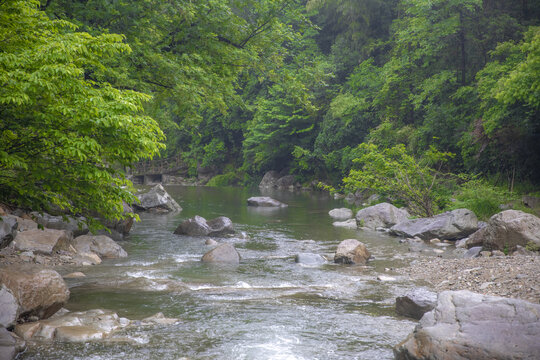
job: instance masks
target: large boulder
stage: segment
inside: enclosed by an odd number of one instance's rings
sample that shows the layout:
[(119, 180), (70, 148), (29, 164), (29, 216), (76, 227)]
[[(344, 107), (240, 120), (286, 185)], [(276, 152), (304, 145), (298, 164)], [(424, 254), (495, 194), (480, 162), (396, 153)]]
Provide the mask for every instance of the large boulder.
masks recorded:
[(334, 263), (353, 264), (365, 264), (370, 257), (370, 253), (364, 244), (359, 241), (355, 239), (346, 239), (341, 242), (338, 246), (334, 258)]
[(48, 318), (61, 308), (65, 304), (69, 298), (69, 291), (66, 284), (61, 276), (55, 270), (47, 269), (35, 265), (23, 264), (21, 265), (11, 265), (0, 270), (0, 283), (3, 283), (12, 293), (17, 299), (20, 306), (19, 313), (19, 321), (25, 321), (29, 318), (34, 317), (41, 319)]
[(295, 177), (292, 175), (284, 175), (286, 176), (281, 177), (276, 181), (275, 186), (279, 189), (291, 189), (295, 184)]
[(213, 263), (225, 263), (238, 264), (240, 260), (240, 256), (234, 246), (228, 243), (224, 243), (209, 251), (202, 257), (202, 262)]
[(259, 185), (260, 188), (272, 188), (276, 186), (277, 181), (280, 177), (279, 173), (276, 171), (268, 171), (263, 177)]
[(89, 232), (87, 225), (83, 223), (86, 219), (83, 217), (76, 218), (71, 216), (55, 216), (45, 213), (32, 212), (31, 214), (37, 223), (49, 229), (62, 230), (70, 231), (74, 236), (84, 235)]
[(108, 237), (103, 235), (83, 235), (74, 239), (72, 243), (73, 247), (80, 253), (86, 254), (87, 253), (94, 253), (101, 257), (108, 258), (120, 258), (127, 257), (126, 251), (119, 245), (115, 241)]
[(423, 288), (417, 288), (401, 296), (397, 297), (395, 306), (396, 308), (396, 312), (401, 315), (419, 320), (427, 312), (431, 311), (435, 307), (437, 300), (437, 295), (436, 293)]
[(428, 218), (422, 218), (405, 221), (393, 226), (390, 232), (394, 235), (408, 237), (418, 237), (424, 240), (429, 240), (435, 238), (449, 240), (461, 239), (475, 232), (478, 228), (478, 221), (476, 215), (471, 211), (467, 209), (458, 209)]
[(7, 328), (15, 324), (18, 317), (20, 311), (19, 304), (17, 299), (9, 288), (2, 284), (0, 284), (0, 328), (2, 327)]
[(45, 230), (35, 229), (18, 233), (13, 241), (11, 245), (17, 250), (24, 251), (30, 251), (49, 255), (58, 250), (68, 250), (71, 237), (71, 233), (65, 230), (43, 229)]
[[(117, 241), (120, 241), (129, 233), (134, 222), (134, 218), (128, 215), (126, 218), (118, 220), (109, 220), (101, 219), (102, 223), (108, 228), (99, 230), (96, 234), (100, 235), (104, 235), (108, 236)], [(127, 203), (123, 202), (123, 214), (125, 215), (133, 213), (133, 209)]]
[(425, 314), (419, 324), (406, 340), (399, 344), (394, 349), (395, 360), (460, 359), (491, 360), (496, 359), (540, 359), (540, 305), (531, 303), (519, 299), (486, 296), (462, 290), (464, 291), (446, 291), (439, 294), (437, 304), (434, 310)]
[(359, 210), (356, 215), (356, 219), (359, 226), (375, 230), (375, 229), (380, 227), (385, 228), (389, 228), (394, 225), (408, 220), (409, 214), (406, 210), (398, 208), (388, 203), (382, 203)]
[(175, 234), (193, 236), (221, 236), (234, 233), (234, 230), (232, 222), (229, 218), (223, 217), (219, 217), (208, 221), (204, 218), (198, 215), (182, 222), (173, 233)]
[(287, 205), (269, 197), (250, 197), (247, 201), (248, 206), (265, 207), (286, 207)]
[(467, 247), (482, 245), (486, 250), (505, 250), (512, 251), (516, 250), (517, 246), (525, 246), (529, 243), (533, 243), (540, 246), (540, 218), (533, 215), (516, 210), (507, 210), (491, 216), (487, 226), (479, 230), (470, 236), (466, 243)]
[(133, 205), (137, 210), (156, 212), (178, 212), (182, 210), (181, 206), (168, 194), (161, 184), (158, 184), (153, 187), (147, 192), (142, 194), (136, 195), (140, 202)]
[(115, 331), (127, 326), (131, 323), (128, 319), (119, 317), (117, 314), (110, 311), (97, 309), (80, 312), (67, 312), (61, 315), (55, 316), (49, 319), (31, 323), (20, 324), (15, 327), (15, 333), (25, 340), (72, 342), (85, 342), (104, 339)]
[(353, 214), (352, 210), (347, 208), (337, 208), (329, 211), (329, 216), (338, 221), (343, 221), (348, 220), (352, 218)]
[(4, 248), (10, 244), (14, 238), (16, 234), (17, 226), (18, 225), (16, 220), (14, 216), (3, 215), (0, 221), (0, 249)]

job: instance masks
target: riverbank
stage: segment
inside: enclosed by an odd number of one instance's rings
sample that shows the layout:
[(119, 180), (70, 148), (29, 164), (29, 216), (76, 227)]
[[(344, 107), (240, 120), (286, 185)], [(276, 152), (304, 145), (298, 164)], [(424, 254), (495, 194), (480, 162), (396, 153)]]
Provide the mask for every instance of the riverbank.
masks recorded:
[(437, 293), (446, 290), (468, 290), (485, 295), (492, 295), (517, 298), (536, 303), (540, 303), (540, 256), (502, 256), (482, 257), (467, 259), (447, 259), (435, 257), (429, 258), (418, 258), (407, 267), (395, 270), (400, 273), (408, 275), (414, 280), (422, 280), (428, 282)]

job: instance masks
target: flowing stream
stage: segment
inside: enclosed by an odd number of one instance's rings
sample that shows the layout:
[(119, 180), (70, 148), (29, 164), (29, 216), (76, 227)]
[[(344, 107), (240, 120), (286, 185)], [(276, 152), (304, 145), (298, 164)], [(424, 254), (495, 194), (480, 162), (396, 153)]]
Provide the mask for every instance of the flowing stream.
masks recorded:
[[(72, 344), (62, 343), (35, 345), (22, 355), (22, 359), (316, 359), (393, 359), (392, 347), (401, 341), (413, 330), (415, 323), (395, 314), (394, 299), (416, 285), (409, 280), (384, 269), (404, 266), (413, 259), (407, 246), (384, 234), (333, 227), (328, 210), (346, 205), (323, 194), (279, 192), (265, 194), (287, 203), (290, 207), (279, 209), (265, 209), (246, 207), (246, 200), (249, 196), (260, 195), (259, 191), (236, 188), (215, 188), (170, 186), (166, 189), (184, 209), (181, 213), (169, 215), (141, 214), (141, 222), (135, 224), (130, 235), (121, 244), (129, 255), (126, 259), (106, 260), (99, 266), (63, 269), (63, 273), (82, 270), (88, 277), (67, 280), (71, 291), (68, 310), (79, 311), (100, 308), (113, 310), (123, 317), (137, 320), (159, 312), (181, 320), (174, 325), (134, 326), (121, 331), (130, 342)], [(216, 240), (233, 242), (243, 258), (239, 266), (204, 264), (199, 260), (210, 247), (204, 244), (206, 239), (174, 235), (173, 231), (181, 221), (198, 214), (208, 219), (223, 215), (231, 218), (237, 230), (248, 235)], [(355, 238), (365, 243), (375, 258), (365, 266), (346, 266), (329, 263), (316, 267), (303, 266), (295, 263), (294, 255), (306, 252), (332, 256), (338, 243), (346, 238)], [(378, 281), (377, 275), (393, 276), (395, 281)]]

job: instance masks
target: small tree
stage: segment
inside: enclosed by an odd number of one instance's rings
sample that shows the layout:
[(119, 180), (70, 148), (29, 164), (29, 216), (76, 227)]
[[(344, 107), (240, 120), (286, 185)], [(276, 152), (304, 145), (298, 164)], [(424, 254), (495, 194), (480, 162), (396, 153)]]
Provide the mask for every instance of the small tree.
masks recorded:
[(121, 35), (107, 34), (94, 37), (89, 34), (74, 31), (76, 26), (66, 21), (50, 20), (44, 12), (38, 10), (39, 1), (30, 0), (0, 2), (0, 202), (46, 211), (53, 205), (73, 213), (87, 216), (90, 220), (97, 215), (110, 219), (124, 218), (122, 201), (131, 202), (135, 199), (129, 189), (130, 182), (125, 179), (122, 167), (157, 154), (162, 145), (163, 134), (154, 120), (143, 115), (143, 101), (148, 100), (149, 96), (133, 91), (116, 89), (103, 79), (104, 61), (130, 51), (129, 45), (123, 44)]
[(454, 154), (439, 152), (433, 146), (425, 153), (422, 159), (417, 160), (407, 152), (403, 144), (380, 150), (375, 144), (363, 143), (357, 149), (363, 154), (353, 161), (359, 168), (351, 170), (348, 177), (343, 179), (346, 187), (352, 191), (364, 188), (372, 189), (383, 195), (399, 200), (406, 204), (412, 213), (419, 216), (433, 216), (437, 210), (443, 207), (448, 198), (446, 184), (448, 176), (441, 172), (442, 164)]

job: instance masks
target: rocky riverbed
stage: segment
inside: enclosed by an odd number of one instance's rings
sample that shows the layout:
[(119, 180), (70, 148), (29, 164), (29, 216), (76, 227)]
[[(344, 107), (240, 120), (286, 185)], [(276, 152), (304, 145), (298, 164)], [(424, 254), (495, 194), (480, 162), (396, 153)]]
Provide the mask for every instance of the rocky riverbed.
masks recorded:
[(466, 259), (422, 258), (413, 261), (410, 266), (395, 270), (409, 276), (413, 279), (426, 281), (438, 292), (446, 290), (467, 290), (486, 295), (493, 295), (523, 299), (535, 303), (540, 302), (540, 256), (495, 256)]

